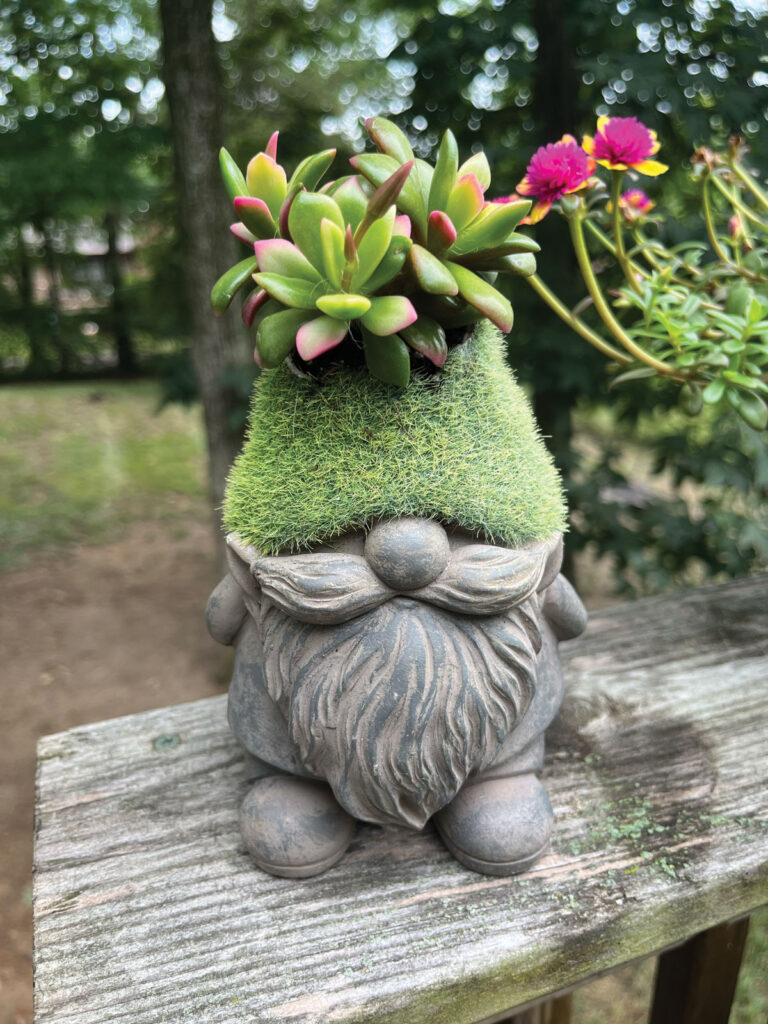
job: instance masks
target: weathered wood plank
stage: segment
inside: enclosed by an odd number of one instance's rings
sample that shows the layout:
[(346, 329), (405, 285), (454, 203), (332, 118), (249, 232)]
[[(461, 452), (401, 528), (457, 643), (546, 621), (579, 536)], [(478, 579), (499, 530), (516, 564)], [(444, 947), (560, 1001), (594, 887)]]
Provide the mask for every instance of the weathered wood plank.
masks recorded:
[(223, 697), (79, 728), (41, 741), (39, 751), (35, 899), (37, 1024), (145, 1024), (364, 1021), (380, 1024), (463, 1024), (502, 1019), (508, 1011), (768, 903), (768, 574), (749, 580), (613, 609), (595, 616), (586, 635), (564, 648), (569, 692), (549, 744), (546, 779), (558, 819), (551, 851), (527, 874), (509, 879), (483, 877), (463, 869), (444, 851), (436, 835), (362, 826), (352, 848), (341, 864), (320, 878), (292, 882), (267, 876), (251, 866), (239, 839), (236, 808), (247, 786), (243, 756), (227, 730)]

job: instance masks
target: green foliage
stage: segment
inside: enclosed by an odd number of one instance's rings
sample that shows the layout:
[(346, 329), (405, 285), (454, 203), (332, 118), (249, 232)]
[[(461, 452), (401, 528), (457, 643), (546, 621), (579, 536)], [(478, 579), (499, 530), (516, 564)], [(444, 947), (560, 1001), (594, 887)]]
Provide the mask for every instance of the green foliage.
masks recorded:
[[(691, 421), (681, 410), (665, 407), (662, 394), (655, 391), (656, 413), (639, 413), (628, 402), (639, 397), (646, 410), (651, 405), (639, 395), (642, 385), (630, 386), (618, 407), (624, 416), (617, 422), (582, 411), (578, 421), (591, 439), (588, 454), (574, 466), (568, 492), (574, 515), (569, 544), (574, 551), (589, 546), (593, 553), (613, 559), (619, 589), (625, 594), (658, 592), (680, 583), (693, 585), (705, 579), (734, 577), (763, 569), (768, 562), (768, 450), (763, 435), (750, 428), (733, 413), (721, 415), (707, 407), (699, 418)], [(637, 483), (637, 463), (643, 467)]]
[(262, 376), (256, 385), (246, 446), (231, 472), (224, 512), (226, 527), (265, 553), (301, 549), (356, 528), (366, 528), (376, 517), (433, 516), (479, 533), (489, 541), (516, 545), (544, 537), (564, 527), (563, 499), (557, 474), (544, 448), (523, 393), (505, 365), (502, 345), (496, 330), (488, 323), (479, 326), (472, 341), (451, 351), (440, 377), (413, 377), (407, 388), (394, 392), (362, 370), (336, 365), (319, 381), (294, 376), (285, 366)]

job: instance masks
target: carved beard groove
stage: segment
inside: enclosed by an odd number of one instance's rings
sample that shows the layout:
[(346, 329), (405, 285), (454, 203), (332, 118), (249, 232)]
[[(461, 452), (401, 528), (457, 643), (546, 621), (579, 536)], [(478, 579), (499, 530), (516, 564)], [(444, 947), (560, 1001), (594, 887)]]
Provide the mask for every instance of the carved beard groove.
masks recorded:
[(541, 645), (535, 596), (504, 614), (470, 618), (399, 596), (367, 613), (340, 625), (312, 625), (295, 620), (264, 598), (261, 611), (265, 677), (269, 694), (281, 709), (307, 768), (330, 783), (340, 804), (353, 816), (372, 822), (422, 828), (431, 815), (454, 798), (468, 777), (488, 767), (508, 733), (527, 709), (533, 695), (536, 657)]

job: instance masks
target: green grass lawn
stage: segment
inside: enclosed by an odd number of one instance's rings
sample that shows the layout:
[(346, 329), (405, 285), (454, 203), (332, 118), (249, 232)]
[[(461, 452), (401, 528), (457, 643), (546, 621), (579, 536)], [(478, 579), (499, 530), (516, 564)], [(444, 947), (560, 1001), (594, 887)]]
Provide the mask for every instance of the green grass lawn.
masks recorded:
[(131, 521), (153, 519), (181, 520), (185, 514), (206, 515), (205, 446), (200, 410), (171, 406), (157, 414), (159, 391), (154, 383), (141, 381), (4, 386), (0, 392), (0, 570), (21, 565), (34, 550), (55, 548), (75, 542), (101, 543), (115, 538)]

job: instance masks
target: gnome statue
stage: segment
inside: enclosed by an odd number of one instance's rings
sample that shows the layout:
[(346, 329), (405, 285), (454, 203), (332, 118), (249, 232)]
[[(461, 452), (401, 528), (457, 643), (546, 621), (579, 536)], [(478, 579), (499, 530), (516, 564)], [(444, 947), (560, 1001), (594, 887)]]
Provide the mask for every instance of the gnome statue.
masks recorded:
[(562, 534), (518, 548), (496, 547), (432, 519), (404, 518), (376, 522), (368, 533), (356, 531), (310, 553), (265, 557), (232, 534), (227, 538), (229, 570), (208, 601), (207, 620), (212, 637), (237, 649), (228, 705), (231, 728), (249, 755), (253, 781), (240, 809), (243, 840), (257, 865), (273, 875), (300, 878), (321, 873), (341, 859), (353, 836), (356, 820), (421, 830), (431, 818), (449, 851), (465, 866), (488, 875), (508, 875), (524, 871), (546, 850), (553, 824), (552, 806), (539, 777), (543, 765), (544, 733), (560, 707), (564, 688), (556, 643), (582, 633), (587, 615), (575, 591), (559, 572), (562, 559)]

